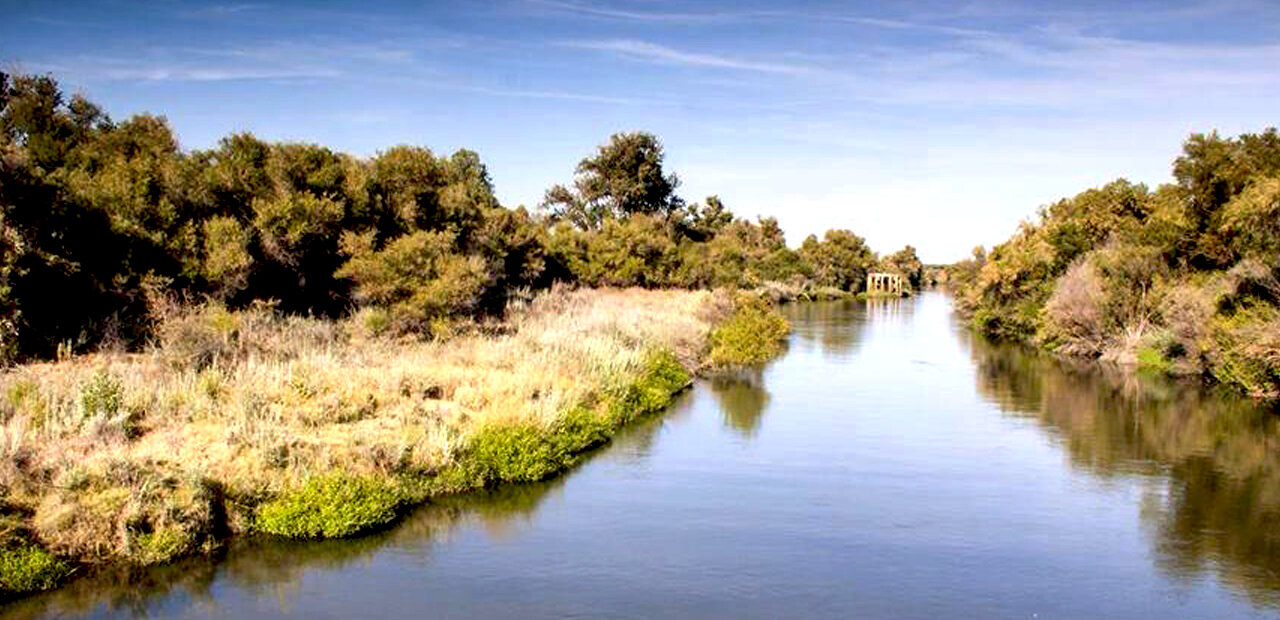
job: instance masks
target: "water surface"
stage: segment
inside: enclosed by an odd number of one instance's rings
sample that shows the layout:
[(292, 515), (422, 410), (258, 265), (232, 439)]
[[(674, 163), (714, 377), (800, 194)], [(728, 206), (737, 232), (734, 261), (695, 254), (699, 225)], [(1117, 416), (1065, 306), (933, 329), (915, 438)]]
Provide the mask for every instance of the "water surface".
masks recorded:
[(1247, 400), (1199, 385), (1057, 362), (1019, 348), (985, 343), (957, 327), (946, 296), (930, 292), (915, 299), (792, 305), (786, 308), (795, 328), (785, 355), (764, 367), (698, 382), (664, 417), (640, 424), (565, 477), (421, 508), (392, 531), (357, 540), (310, 543), (242, 540), (218, 558), (191, 560), (160, 569), (82, 579), (61, 590), (15, 603), (6, 610), (15, 617), (70, 616), (385, 618), (401, 617), (480, 618), (602, 617), (1189, 618), (1273, 617), (1280, 603), (1280, 434), (1276, 415)]

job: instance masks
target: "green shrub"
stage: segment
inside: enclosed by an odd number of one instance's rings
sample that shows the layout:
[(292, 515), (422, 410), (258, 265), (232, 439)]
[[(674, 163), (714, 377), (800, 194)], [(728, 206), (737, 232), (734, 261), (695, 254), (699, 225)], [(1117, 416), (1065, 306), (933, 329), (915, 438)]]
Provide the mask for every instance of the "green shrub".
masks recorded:
[(758, 363), (765, 361), (774, 356), (781, 350), (781, 341), (789, 331), (790, 327), (785, 318), (768, 302), (758, 296), (740, 293), (734, 300), (734, 312), (711, 332), (711, 363), (717, 366)]
[(484, 260), (479, 257), (455, 253), (455, 235), (451, 233), (419, 231), (396, 238), (378, 250), (373, 235), (346, 234), (343, 238), (343, 251), (351, 258), (335, 275), (354, 281), (356, 298), (363, 303), (387, 308), (390, 327), (399, 332), (429, 333), (432, 321), (452, 315), (468, 314), (476, 310), (489, 279)]
[(462, 458), (465, 477), (475, 485), (508, 482), (531, 482), (545, 479), (573, 465), (581, 453), (607, 441), (611, 430), (645, 416), (660, 412), (670, 403), (673, 395), (688, 385), (691, 376), (670, 352), (658, 351), (650, 355), (638, 377), (608, 396), (607, 417), (588, 407), (574, 408), (548, 427), (525, 421), (502, 421), (486, 425), (472, 435)]
[(1215, 320), (1211, 329), (1215, 349), (1210, 366), (1210, 372), (1220, 381), (1237, 386), (1252, 394), (1274, 396), (1280, 393), (1280, 310), (1269, 304), (1259, 304), (1241, 309), (1229, 316), (1221, 316)]
[(404, 503), (403, 494), (395, 481), (379, 478), (335, 473), (311, 478), (302, 485), (261, 506), (257, 512), (256, 527), (267, 533), (296, 538), (333, 538), (350, 536), (389, 525), (397, 518)]
[(70, 573), (70, 567), (64, 562), (43, 549), (28, 543), (16, 547), (0, 550), (0, 595), (8, 593), (24, 593), (50, 589)]
[(673, 395), (688, 385), (691, 378), (688, 372), (669, 351), (656, 351), (650, 354), (640, 375), (633, 381), (622, 388), (615, 394), (609, 408), (611, 418), (618, 426), (661, 411), (670, 403)]
[(101, 415), (113, 416), (121, 409), (123, 402), (123, 388), (119, 380), (104, 369), (99, 369), (89, 381), (81, 388), (80, 401), (82, 411), (85, 416)]
[(544, 429), (530, 422), (503, 421), (486, 425), (470, 437), (465, 454), (465, 468), (470, 478), (482, 484), (506, 482), (529, 482), (542, 480), (560, 471), (569, 464), (568, 456), (552, 439), (550, 429)]
[(250, 249), (253, 240), (252, 229), (233, 217), (219, 216), (205, 221), (203, 225), (204, 241), (203, 246), (204, 260), (201, 266), (201, 273), (220, 297), (227, 297), (244, 289), (248, 284), (248, 280), (254, 264)]
[(553, 429), (553, 436), (559, 453), (571, 456), (607, 442), (609, 438), (609, 425), (605, 419), (596, 412), (588, 408), (579, 406), (573, 409), (558, 420)]

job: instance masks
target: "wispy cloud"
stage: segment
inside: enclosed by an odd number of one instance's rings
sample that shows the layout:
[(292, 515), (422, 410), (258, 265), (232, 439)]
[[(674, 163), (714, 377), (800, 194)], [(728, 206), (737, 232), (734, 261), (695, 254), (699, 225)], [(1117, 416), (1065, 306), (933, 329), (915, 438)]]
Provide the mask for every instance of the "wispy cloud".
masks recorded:
[(282, 40), (257, 45), (156, 47), (140, 50), (131, 55), (76, 55), (45, 62), (35, 61), (30, 64), (43, 70), (68, 74), (87, 81), (216, 82), (254, 80), (332, 79), (347, 76), (368, 74), (373, 66), (393, 70), (412, 66), (416, 74), (425, 71), (423, 67), (411, 64), (416, 58), (415, 50), (405, 46), (347, 43), (336, 41), (296, 41)]
[(230, 4), (215, 4), (181, 11), (180, 15), (186, 17), (221, 17), (234, 16), (253, 11), (257, 11), (269, 8), (269, 5), (258, 3), (234, 3)]
[(643, 106), (647, 107), (680, 105), (678, 101), (649, 98), (627, 97), (551, 90), (515, 89), (471, 85), (436, 83), (433, 87), (462, 92), (508, 98), (572, 101), (590, 103), (614, 105)]
[(323, 67), (260, 67), (186, 63), (181, 64), (101, 58), (74, 58), (66, 61), (53, 63), (39, 62), (30, 63), (32, 70), (62, 74), (88, 81), (193, 82), (249, 81), (339, 78), (342, 73), (336, 69)]
[(561, 45), (574, 48), (612, 52), (631, 58), (676, 65), (716, 68), (765, 73), (791, 75), (813, 75), (822, 73), (821, 69), (804, 65), (757, 60), (739, 57), (685, 51), (644, 41), (631, 39), (611, 39), (605, 40), (570, 41), (562, 42)]
[(903, 30), (914, 30), (961, 36), (984, 36), (992, 33), (984, 30), (943, 24), (835, 13), (777, 9), (704, 12), (647, 11), (623, 9), (604, 4), (558, 0), (524, 0), (529, 4), (580, 16), (660, 24), (701, 24), (750, 20), (833, 22), (860, 25), (880, 29)]
[(722, 12), (702, 13), (680, 12), (645, 11), (626, 10), (604, 5), (556, 0), (525, 0), (529, 4), (567, 13), (590, 17), (657, 23), (688, 23), (693, 24), (742, 19), (755, 15), (749, 12)]

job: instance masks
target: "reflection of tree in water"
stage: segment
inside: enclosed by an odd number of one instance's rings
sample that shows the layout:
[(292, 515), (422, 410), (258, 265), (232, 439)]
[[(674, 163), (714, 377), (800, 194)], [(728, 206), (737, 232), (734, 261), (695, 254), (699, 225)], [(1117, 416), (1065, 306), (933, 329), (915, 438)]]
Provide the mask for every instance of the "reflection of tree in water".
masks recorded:
[(754, 436), (759, 427), (770, 397), (764, 386), (763, 369), (759, 367), (754, 367), (716, 374), (709, 379), (712, 393), (719, 404), (722, 413), (725, 426), (735, 430), (743, 436), (749, 438)]
[[(73, 581), (53, 591), (4, 604), (3, 618), (33, 618), (54, 615), (85, 615), (104, 611), (138, 617), (173, 614), (171, 597), (184, 597), (192, 608), (216, 612), (219, 603), (212, 586), (222, 580), (256, 595), (274, 597), (285, 612), (297, 598), (302, 579), (308, 571), (336, 569), (373, 558), (378, 551), (387, 547), (420, 551), (425, 560), (429, 548), (446, 541), (461, 526), (477, 522), (488, 534), (502, 538), (517, 535), (522, 525), (530, 522), (543, 501), (564, 485), (572, 472), (544, 482), (504, 486), (482, 492), (443, 498), (414, 510), (391, 530), (349, 539), (313, 541), (297, 541), (268, 537), (255, 537), (233, 541), (228, 548), (211, 556), (193, 557), (165, 566), (135, 569), (112, 567)], [(643, 458), (664, 420), (660, 417), (646, 419), (619, 434), (615, 441)], [(584, 463), (600, 456), (600, 450), (588, 456)]]
[(1055, 360), (1017, 347), (996, 345), (975, 340), (970, 348), (977, 364), (979, 392), (1009, 413), (1036, 418), (1062, 438), (1074, 465), (1102, 477), (1135, 472), (1150, 476), (1151, 484), (1141, 512), (1144, 523), (1152, 534), (1160, 568), (1176, 578), (1191, 578), (1212, 570), (1226, 583), (1248, 594), (1257, 603), (1280, 606), (1280, 419), (1275, 411), (1233, 393), (1186, 382)]
[(830, 357), (847, 357), (856, 351), (868, 322), (867, 313), (868, 308), (863, 302), (847, 300), (843, 301), (805, 302), (784, 305), (784, 310), (793, 327), (792, 339), (804, 343), (817, 343), (824, 355)]

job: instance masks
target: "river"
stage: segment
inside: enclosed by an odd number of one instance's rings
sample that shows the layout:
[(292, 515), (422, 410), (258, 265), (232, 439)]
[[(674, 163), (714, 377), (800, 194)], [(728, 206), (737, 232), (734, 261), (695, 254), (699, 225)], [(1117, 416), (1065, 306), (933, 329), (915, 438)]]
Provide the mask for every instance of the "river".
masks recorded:
[(766, 366), (698, 382), (663, 416), (629, 430), (569, 474), (547, 483), (512, 487), (423, 507), (389, 532), (353, 540), (320, 542), (238, 541), (218, 557), (193, 559), (157, 569), (84, 578), (54, 592), (12, 603), (4, 611), (12, 617), (76, 616), (382, 618), (704, 617), (1083, 618), (1202, 618), (1273, 617), (1280, 606), (1280, 417), (1245, 399), (1197, 384), (1067, 363), (975, 337), (957, 324), (945, 294), (929, 292), (912, 299), (787, 305), (793, 328), (786, 353)]

